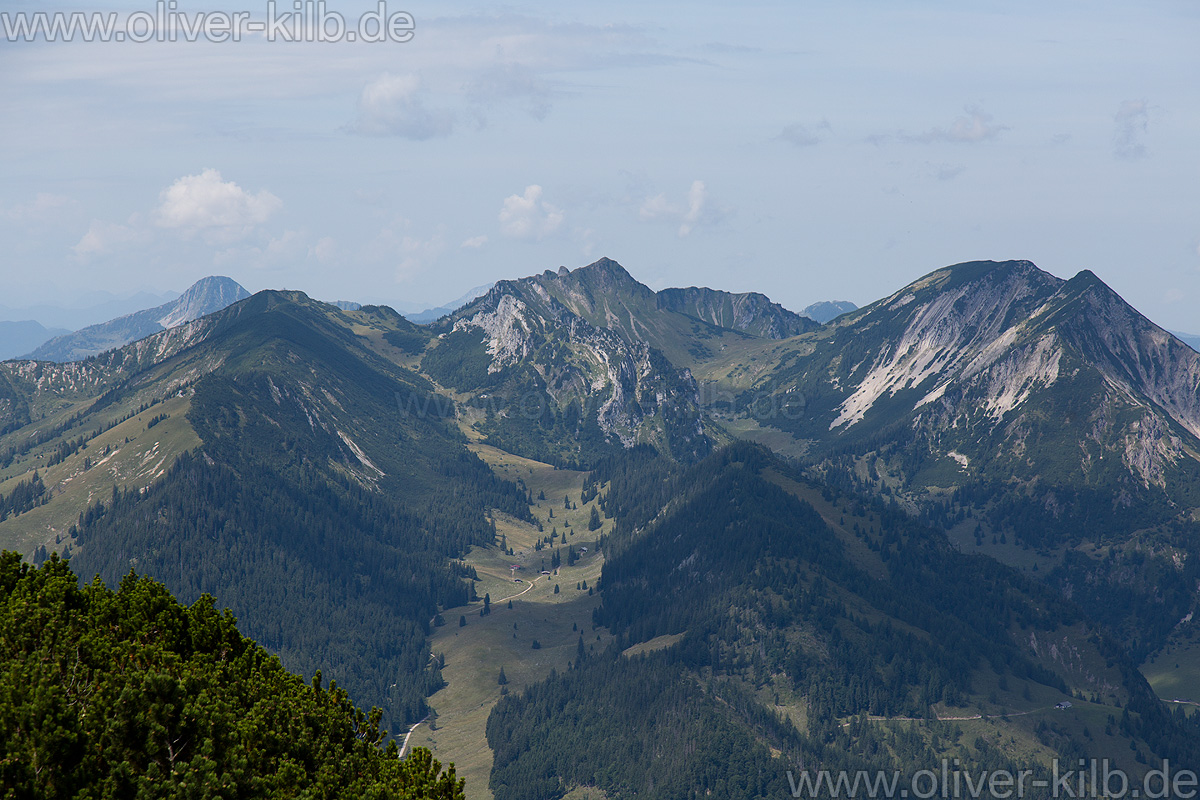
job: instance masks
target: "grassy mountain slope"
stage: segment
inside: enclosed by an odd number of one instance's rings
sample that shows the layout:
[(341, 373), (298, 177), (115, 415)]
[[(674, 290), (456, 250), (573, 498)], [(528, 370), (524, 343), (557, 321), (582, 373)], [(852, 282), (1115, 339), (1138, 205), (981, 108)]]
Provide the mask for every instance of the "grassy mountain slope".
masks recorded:
[[(1142, 759), (1169, 756), (1179, 763), (1200, 763), (1190, 728), (1164, 710), (1126, 658), (1083, 623), (1079, 611), (1042, 586), (992, 561), (958, 554), (939, 536), (897, 513), (809, 483), (759, 449), (742, 446), (720, 451), (688, 472), (672, 474), (650, 461), (613, 463), (598, 472), (612, 481), (604, 505), (620, 508), (616, 532), (608, 539), (598, 622), (611, 627), (619, 646), (496, 706), (487, 731), (496, 756), (491, 785), (496, 797), (559, 797), (573, 786), (597, 786), (609, 796), (691, 797), (719, 792), (728, 797), (767, 797), (785, 789), (787, 769), (872, 767), (912, 772), (951, 756), (972, 767), (1048, 769), (1052, 757), (1106, 756), (1137, 774)], [(630, 660), (619, 655), (624, 647), (679, 636), (670, 648)], [(1053, 709), (1065, 699), (1074, 699), (1070, 714)]]
[[(488, 614), (482, 601), (443, 611), (444, 625), (434, 628), (428, 644), (443, 665), (441, 671), (447, 685), (430, 697), (431, 718), (413, 731), (409, 745), (428, 747), (442, 762), (452, 762), (467, 781), (466, 795), (472, 800), (493, 800), (488, 784), (494, 756), (486, 738), (486, 721), (493, 707), (503, 697), (546, 679), (552, 670), (563, 671), (578, 658), (581, 637), (588, 653), (603, 651), (612, 640), (606, 629), (595, 627), (591, 617), (601, 598), (593, 592), (605, 559), (595, 540), (612, 530), (612, 520), (602, 520), (597, 530), (590, 530), (590, 514), (598, 500), (583, 488), (589, 474), (564, 470), (480, 445), (474, 448), (499, 476), (523, 482), (533, 497), (534, 524), (497, 514), (498, 544), (473, 548), (464, 559), (478, 574), (477, 594), (491, 599)], [(559, 566), (553, 567), (555, 551), (559, 553)], [(570, 496), (572, 509), (565, 508), (565, 498)], [(506, 683), (498, 682), (503, 668)], [(465, 627), (457, 623), (465, 615)]]

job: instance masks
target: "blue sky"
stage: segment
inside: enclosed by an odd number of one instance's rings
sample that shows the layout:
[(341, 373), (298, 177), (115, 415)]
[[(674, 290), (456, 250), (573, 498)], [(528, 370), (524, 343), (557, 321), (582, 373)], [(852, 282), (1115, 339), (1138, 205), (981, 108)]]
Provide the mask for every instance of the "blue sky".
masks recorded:
[[(416, 31), (408, 43), (168, 42), (164, 43), (0, 42), (0, 238), (0, 305), (33, 304), (93, 291), (181, 290), (204, 274), (228, 274), (250, 289), (296, 287), (320, 298), (421, 305), (440, 303), (482, 283), (612, 256), (652, 288), (683, 285), (762, 291), (793, 309), (824, 298), (867, 303), (938, 267), (963, 260), (1027, 258), (1063, 278), (1089, 267), (1156, 322), (1175, 329), (1200, 331), (1200, 8), (1194, 2), (1022, 2), (543, 3), (500, 5), (391, 0), (387, 10), (411, 13)], [(153, 0), (112, 4), (6, 1), (4, 11), (154, 10)], [(266, 13), (266, 0), (178, 1), (179, 11)], [(377, 2), (328, 2), (352, 20)]]

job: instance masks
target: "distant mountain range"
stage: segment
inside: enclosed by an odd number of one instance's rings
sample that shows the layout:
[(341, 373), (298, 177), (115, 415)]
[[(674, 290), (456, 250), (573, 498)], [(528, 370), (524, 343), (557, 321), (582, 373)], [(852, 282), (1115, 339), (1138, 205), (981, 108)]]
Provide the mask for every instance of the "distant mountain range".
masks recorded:
[(319, 303), (298, 292), (266, 291), (198, 316), (245, 293), (221, 280), (72, 345), (75, 354), (155, 326), (157, 332), (79, 362), (12, 360), (0, 363), (0, 544), (42, 558), (51, 548), (71, 553), (79, 573), (117, 582), (132, 569), (157, 576), (187, 604), (208, 592), (233, 609), (245, 631), (296, 670), (333, 676), (397, 732), (435, 712), (417, 741), (439, 741), (439, 759), (464, 760), (497, 800), (557, 800), (575, 789), (616, 798), (661, 796), (659, 789), (748, 800), (787, 792), (786, 771), (803, 767), (912, 769), (958, 758), (968, 768), (1045, 769), (1053, 758), (1106, 757), (1136, 777), (1160, 763), (1200, 765), (1200, 722), (1158, 699), (1200, 701), (1200, 648), (1194, 635), (1200, 580), (1200, 355), (1138, 313), (1090, 271), (1062, 280), (1026, 261), (972, 262), (939, 268), (880, 300), (820, 323), (757, 294), (694, 287), (651, 290), (610, 258), (502, 282), (426, 326), (385, 307)]
[(847, 301), (822, 301), (810, 305), (801, 310), (800, 314), (823, 324), (843, 314), (853, 311), (858, 308), (854, 303)]
[[(634, 280), (615, 260), (603, 259), (575, 271), (563, 268), (527, 278), (498, 282), (489, 292), (434, 324), (440, 343), (425, 359), (426, 370), (441, 382), (462, 391), (487, 394), (490, 403), (535, 404), (553, 425), (537, 425), (526, 415), (494, 415), (485, 422), (491, 435), (516, 447), (519, 440), (548, 460), (588, 461), (613, 444), (651, 443), (687, 461), (709, 452), (713, 440), (706, 434), (695, 380), (687, 366), (752, 342), (775, 341), (819, 328), (818, 323), (791, 312), (758, 293), (739, 294), (696, 288), (654, 291)], [(576, 454), (568, 457), (564, 445)]]
[(166, 329), (190, 322), (250, 296), (248, 292), (233, 280), (225, 277), (207, 277), (194, 284), (178, 298), (153, 308), (135, 312), (106, 322), (88, 326), (72, 333), (67, 333), (44, 342), (30, 353), (32, 359), (61, 362), (76, 361), (116, 348)]
[(1174, 336), (1182, 341), (1194, 350), (1200, 351), (1200, 335), (1183, 333), (1175, 331), (1170, 331)]
[(22, 321), (0, 321), (0, 361), (28, 353), (45, 342), (55, 337), (71, 333), (63, 328), (47, 328), (37, 321), (29, 320)]
[(115, 295), (102, 291), (89, 293), (53, 304), (44, 303), (33, 305), (11, 306), (0, 304), (0, 319), (11, 320), (35, 320), (48, 328), (58, 328), (70, 331), (163, 304), (179, 297), (179, 293), (172, 291), (157, 293), (146, 291), (140, 291), (130, 295)]
[(490, 283), (475, 287), (460, 297), (441, 306), (408, 312), (401, 310), (405, 317), (416, 324), (429, 324), (455, 311), (488, 292), (495, 284)]

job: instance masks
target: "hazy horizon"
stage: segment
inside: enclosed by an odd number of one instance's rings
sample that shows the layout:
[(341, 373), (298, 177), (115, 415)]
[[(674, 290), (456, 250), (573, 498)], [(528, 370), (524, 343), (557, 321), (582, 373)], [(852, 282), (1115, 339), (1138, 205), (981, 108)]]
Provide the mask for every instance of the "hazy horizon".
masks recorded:
[[(19, 110), (0, 122), (7, 157), (0, 169), (0, 234), (10, 246), (0, 264), (4, 307), (29, 306), (94, 292), (181, 291), (205, 275), (228, 275), (250, 290), (291, 287), (326, 300), (438, 306), (481, 284), (612, 257), (650, 287), (701, 285), (732, 291), (760, 291), (791, 309), (838, 298), (864, 305), (939, 267), (963, 261), (1025, 259), (1064, 279), (1089, 268), (1156, 323), (1176, 330), (1200, 330), (1200, 205), (1194, 133), (1200, 126), (1195, 85), (1200, 9), (1182, 2), (961, 5), (927, 0), (905, 4), (608, 4), (598, 7), (529, 2), (496, 10), (463, 3), (386, 5), (413, 17), (413, 38), (405, 43), (195, 42), (3, 42), (4, 105)], [(184, 13), (243, 10), (261, 17), (266, 2), (179, 5)], [(84, 10), (65, 2), (7, 3), (8, 13)], [(327, 6), (353, 19), (378, 3), (341, 0)], [(154, 3), (122, 0), (85, 9), (152, 10)]]

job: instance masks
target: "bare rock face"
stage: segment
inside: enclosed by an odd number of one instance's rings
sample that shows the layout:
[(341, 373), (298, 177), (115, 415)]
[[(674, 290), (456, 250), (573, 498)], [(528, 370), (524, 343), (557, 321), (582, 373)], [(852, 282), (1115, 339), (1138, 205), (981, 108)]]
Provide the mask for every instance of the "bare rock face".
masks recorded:
[(1200, 355), (1135, 311), (1093, 274), (1086, 271), (1065, 282), (1026, 262), (973, 262), (935, 271), (886, 298), (829, 323), (835, 331), (807, 356), (777, 370), (763, 384), (772, 391), (801, 391), (819, 412), (803, 422), (811, 435), (832, 442), (875, 436), (889, 429), (944, 457), (951, 452), (964, 457), (963, 473), (992, 470), (992, 477), (1020, 475), (1031, 479), (1068, 472), (1081, 482), (1118, 481), (1124, 472), (1145, 486), (1165, 486), (1171, 469), (1200, 438)]
[(687, 314), (707, 322), (717, 327), (735, 330), (763, 338), (782, 339), (806, 333), (818, 327), (813, 320), (790, 311), (757, 292), (734, 294), (703, 288), (692, 287), (683, 289), (666, 289), (658, 292), (656, 297), (659, 308)]
[[(489, 376), (533, 375), (539, 393), (560, 414), (571, 406), (586, 410), (609, 442), (627, 447), (640, 443), (649, 443), (681, 458), (701, 457), (711, 449), (700, 413), (697, 384), (687, 369), (679, 369), (644, 339), (629, 335), (638, 325), (606, 327), (589, 320), (623, 319), (612, 308), (623, 293), (654, 294), (634, 281), (614, 261), (570, 272), (565, 270), (520, 281), (501, 281), (487, 295), (453, 315), (448, 333), (478, 333), (488, 359), (487, 372)], [(511, 388), (507, 395), (514, 404), (530, 405), (529, 396), (515, 397)]]
[[(697, 337), (784, 338), (820, 327), (757, 294), (733, 294), (705, 289), (670, 289), (657, 293), (635, 280), (618, 262), (604, 258), (573, 271), (563, 267), (524, 279), (498, 282), (488, 293), (437, 324), (449, 347), (472, 348), (474, 340), (460, 338), (475, 330), (487, 359), (486, 378), (479, 374), (468, 381), (455, 371), (457, 389), (482, 391), (486, 382), (490, 399), (499, 391), (511, 397), (518, 383), (527, 390), (533, 385), (559, 415), (573, 406), (579, 408), (609, 442), (627, 447), (647, 442), (679, 458), (690, 459), (705, 455), (712, 447), (701, 412), (698, 387), (685, 359), (696, 350)], [(450, 380), (456, 364), (474, 360), (465, 351), (460, 358), (427, 359), (426, 366), (436, 376)]]

